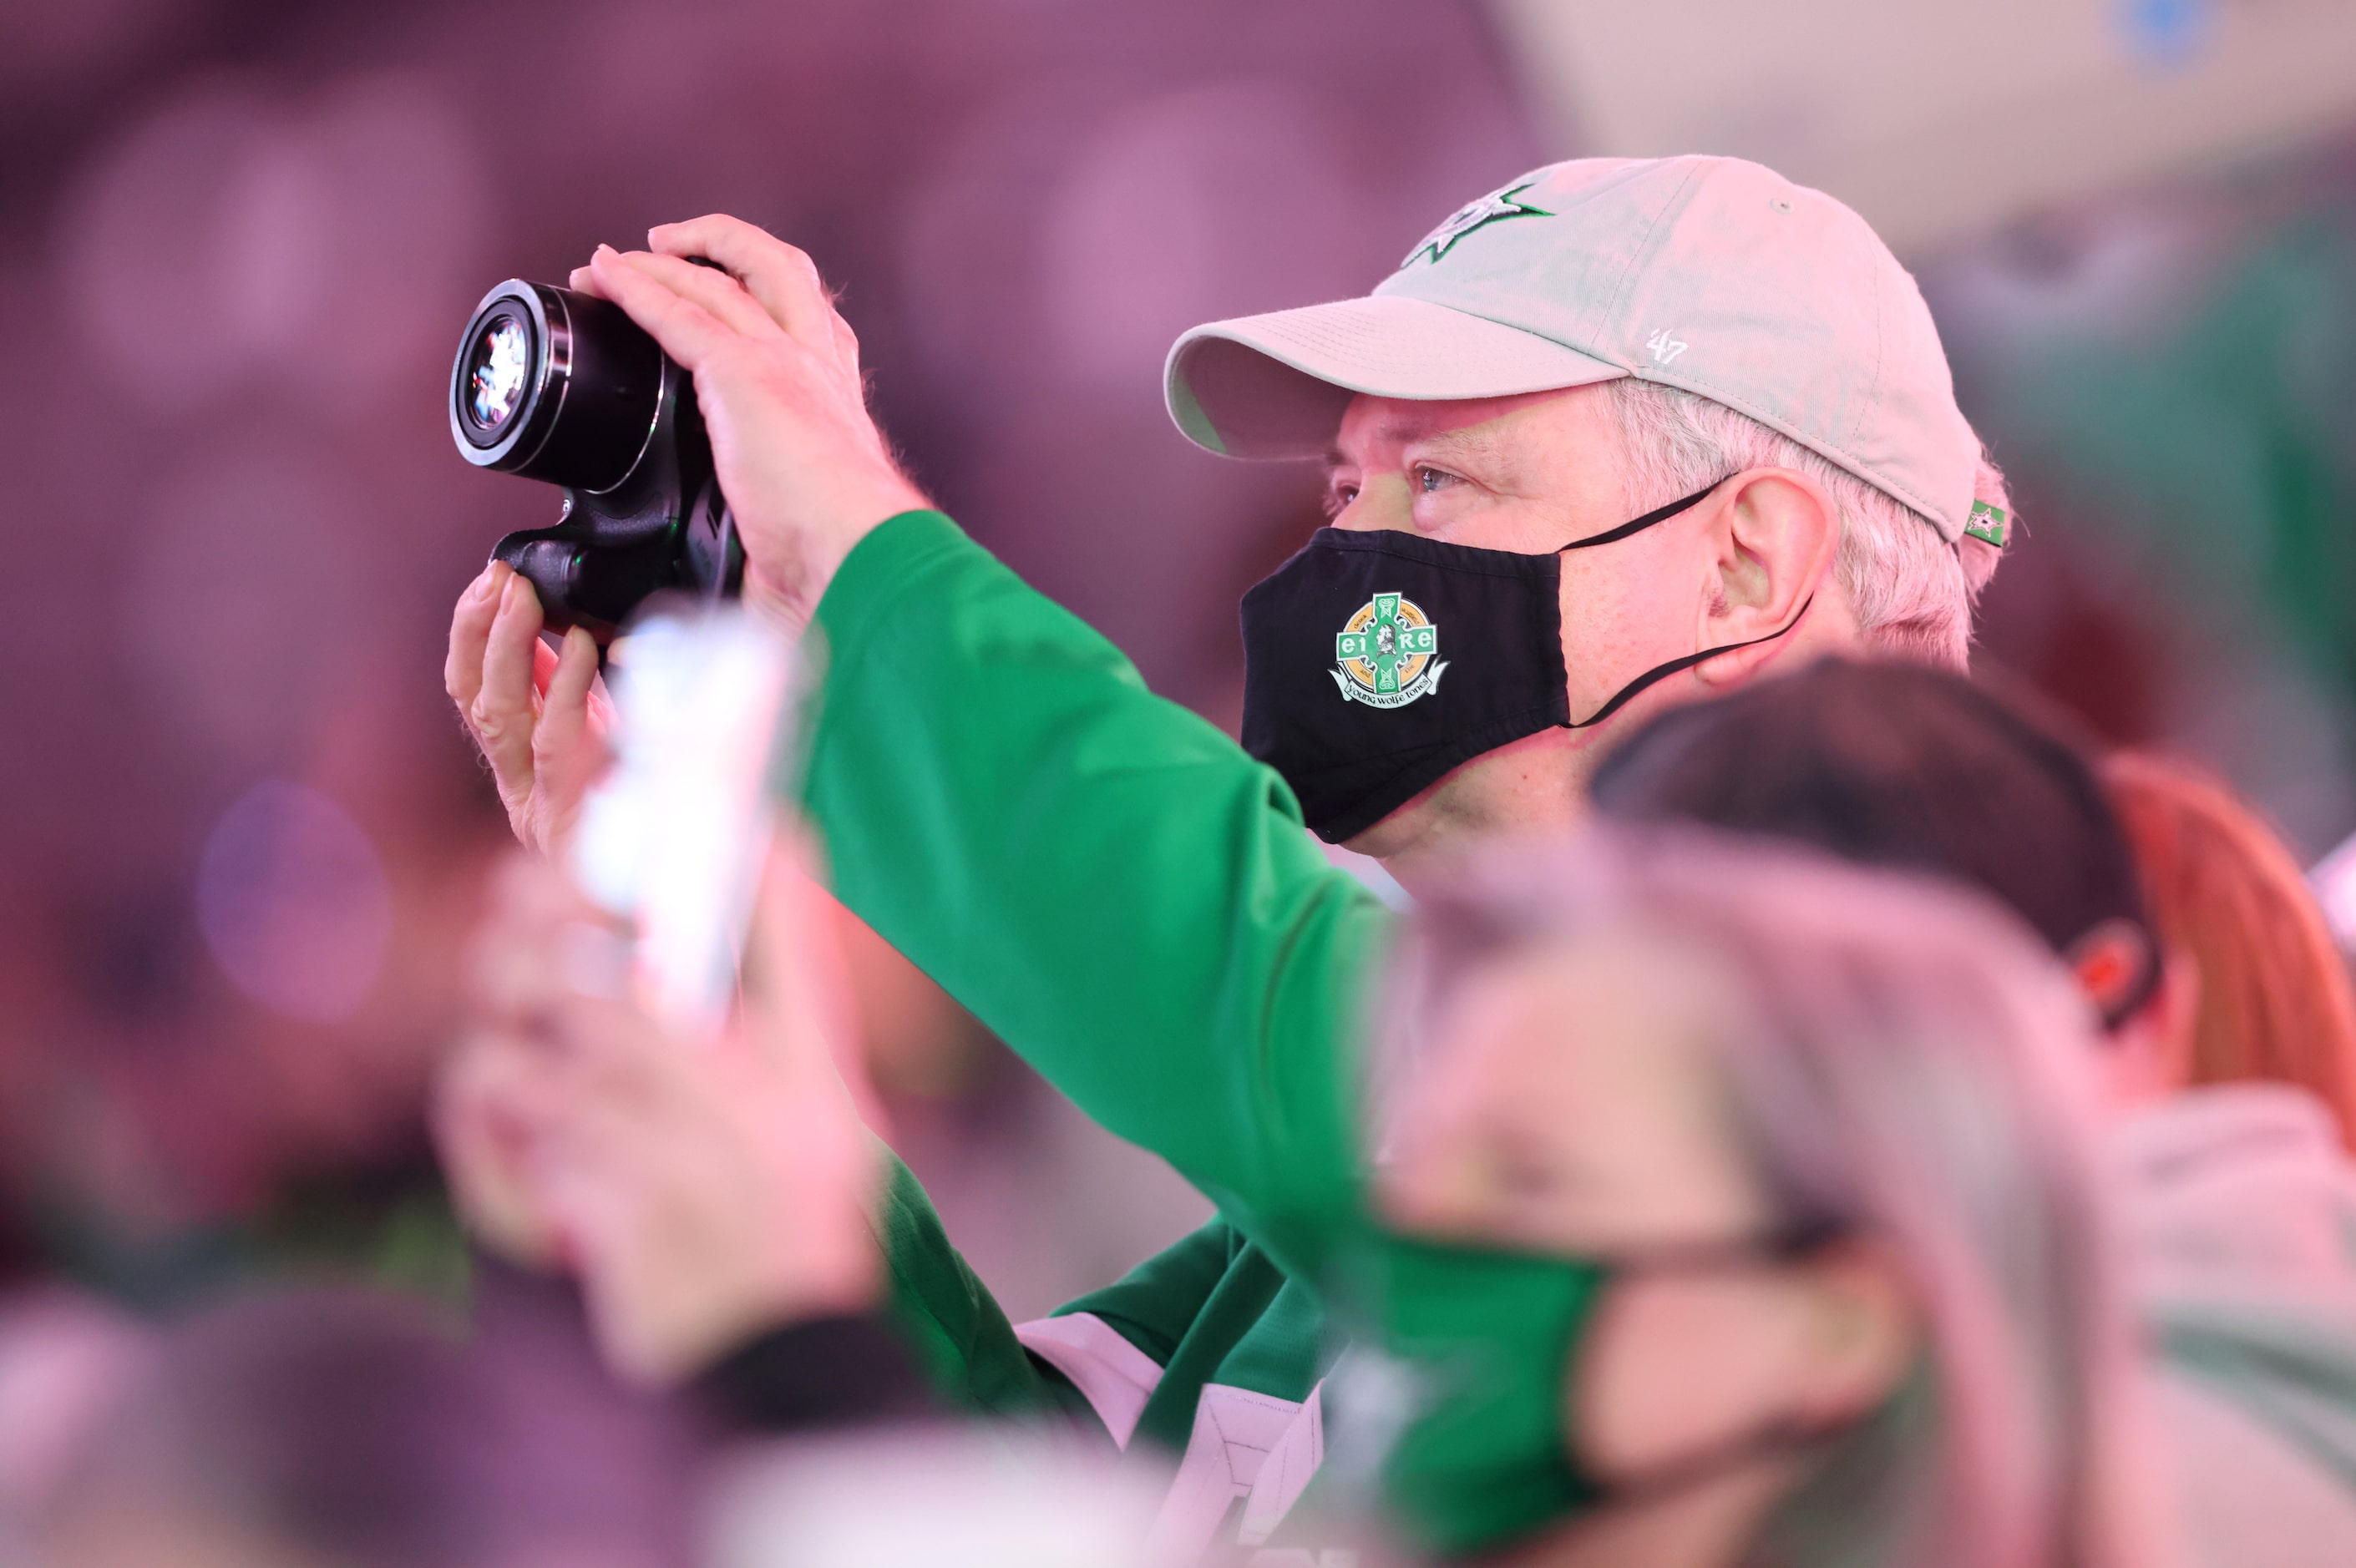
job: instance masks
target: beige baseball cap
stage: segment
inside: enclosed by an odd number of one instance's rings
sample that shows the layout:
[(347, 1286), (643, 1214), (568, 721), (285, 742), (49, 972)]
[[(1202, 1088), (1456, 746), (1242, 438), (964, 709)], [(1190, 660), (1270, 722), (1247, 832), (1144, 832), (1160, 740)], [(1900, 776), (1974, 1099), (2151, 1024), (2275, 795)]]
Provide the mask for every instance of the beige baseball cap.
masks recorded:
[(1863, 219), (1838, 201), (1748, 161), (1709, 155), (1651, 160), (1583, 159), (1544, 166), (1461, 208), (1422, 240), (1372, 295), (1195, 326), (1174, 344), (1166, 365), (1166, 402), (1183, 432), (1210, 451), (1249, 459), (1323, 455), (1353, 394), (1451, 400), (1576, 387), (1632, 376), (1687, 389), (1756, 418), (1922, 514), (1953, 543), (1970, 519), (1980, 443), (1956, 406), (1944, 351), (1915, 283)]

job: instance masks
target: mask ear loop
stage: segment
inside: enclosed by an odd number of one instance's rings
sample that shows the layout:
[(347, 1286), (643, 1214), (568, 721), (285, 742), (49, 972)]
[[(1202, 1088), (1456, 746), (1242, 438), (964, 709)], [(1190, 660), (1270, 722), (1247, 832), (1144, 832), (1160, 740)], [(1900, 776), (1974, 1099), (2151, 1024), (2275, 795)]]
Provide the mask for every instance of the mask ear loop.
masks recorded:
[[(1780, 638), (1796, 627), (1813, 603), (1813, 593), (1781, 628), (1759, 637), (1706, 649), (1655, 667), (1626, 685), (1587, 720), (1560, 725), (1567, 730), (1584, 729), (1605, 721), (1638, 695), (1662, 680), (1717, 656)], [(1704, 501), (1724, 482), (1723, 478), (1704, 488), (1606, 531), (1559, 547), (1556, 554), (1612, 543), (1639, 533), (1687, 510)]]
[(1561, 726), (1574, 731), (1592, 726), (1609, 719), (1633, 698), (1659, 681), (1720, 655), (1777, 639), (1793, 631), (1813, 604), (1813, 593), (1791, 619), (1775, 631), (1756, 638), (1706, 649), (1669, 662), (1646, 672), (1624, 687), (1589, 719)]
[(1708, 497), (1725, 480), (1721, 479), (1692, 494), (1655, 509), (1622, 525), (1558, 548), (1557, 553), (1610, 544), (1632, 536), (1691, 508)]

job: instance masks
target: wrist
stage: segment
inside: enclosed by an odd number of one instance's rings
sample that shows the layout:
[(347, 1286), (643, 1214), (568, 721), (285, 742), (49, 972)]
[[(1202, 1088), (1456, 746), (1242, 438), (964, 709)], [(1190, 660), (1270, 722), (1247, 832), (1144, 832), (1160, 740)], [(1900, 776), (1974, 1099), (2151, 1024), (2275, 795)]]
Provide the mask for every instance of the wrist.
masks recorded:
[(890, 480), (843, 497), (827, 510), (827, 520), (802, 530), (789, 550), (763, 549), (753, 534), (747, 531), (744, 592), (746, 600), (779, 616), (796, 629), (807, 625), (845, 560), (868, 536), (888, 520), (909, 512), (933, 510), (934, 503), (896, 474)]
[(894, 470), (832, 507), (830, 526), (813, 531), (805, 555), (803, 573), (810, 604), (813, 608), (853, 550), (880, 526), (906, 512), (933, 509), (933, 502)]
[(659, 1385), (673, 1385), (702, 1373), (739, 1347), (766, 1334), (815, 1319), (858, 1316), (873, 1311), (883, 1298), (881, 1260), (863, 1225), (856, 1235), (826, 1240), (798, 1234), (773, 1250), (766, 1260), (748, 1254), (749, 1269), (706, 1275), (699, 1288), (680, 1290), (668, 1323), (640, 1344), (633, 1360), (647, 1381)]

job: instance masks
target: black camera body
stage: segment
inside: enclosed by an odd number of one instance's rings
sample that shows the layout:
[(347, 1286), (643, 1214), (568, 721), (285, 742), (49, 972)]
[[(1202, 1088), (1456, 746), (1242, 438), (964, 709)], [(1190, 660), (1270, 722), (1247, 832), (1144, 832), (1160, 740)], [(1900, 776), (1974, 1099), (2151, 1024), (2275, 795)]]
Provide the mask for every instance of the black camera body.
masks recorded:
[(487, 293), (467, 325), (454, 368), (448, 404), (453, 438), (462, 456), (477, 466), (541, 480), (563, 488), (563, 510), (553, 527), (509, 534), (492, 552), (534, 585), (551, 629), (582, 626), (605, 644), (643, 599), (664, 590), (684, 590), (710, 599), (740, 593), (744, 562), (734, 523), (716, 482), (709, 440), (690, 376), (618, 307), (587, 293), (511, 279)]

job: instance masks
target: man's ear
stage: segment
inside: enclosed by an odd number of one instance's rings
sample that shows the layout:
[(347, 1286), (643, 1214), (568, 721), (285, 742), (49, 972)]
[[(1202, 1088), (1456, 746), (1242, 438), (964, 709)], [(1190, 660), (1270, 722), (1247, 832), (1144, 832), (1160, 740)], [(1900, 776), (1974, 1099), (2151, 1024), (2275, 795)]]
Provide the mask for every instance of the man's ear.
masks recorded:
[(1705, 662), (1694, 673), (1706, 683), (1737, 685), (1776, 655), (1778, 643), (1762, 640), (1790, 625), (1828, 581), (1839, 542), (1839, 515), (1830, 496), (1814, 478), (1791, 469), (1762, 468), (1744, 471), (1728, 481), (1707, 520), (1712, 551), (1711, 578), (1699, 617), (1697, 648), (1753, 643)]

